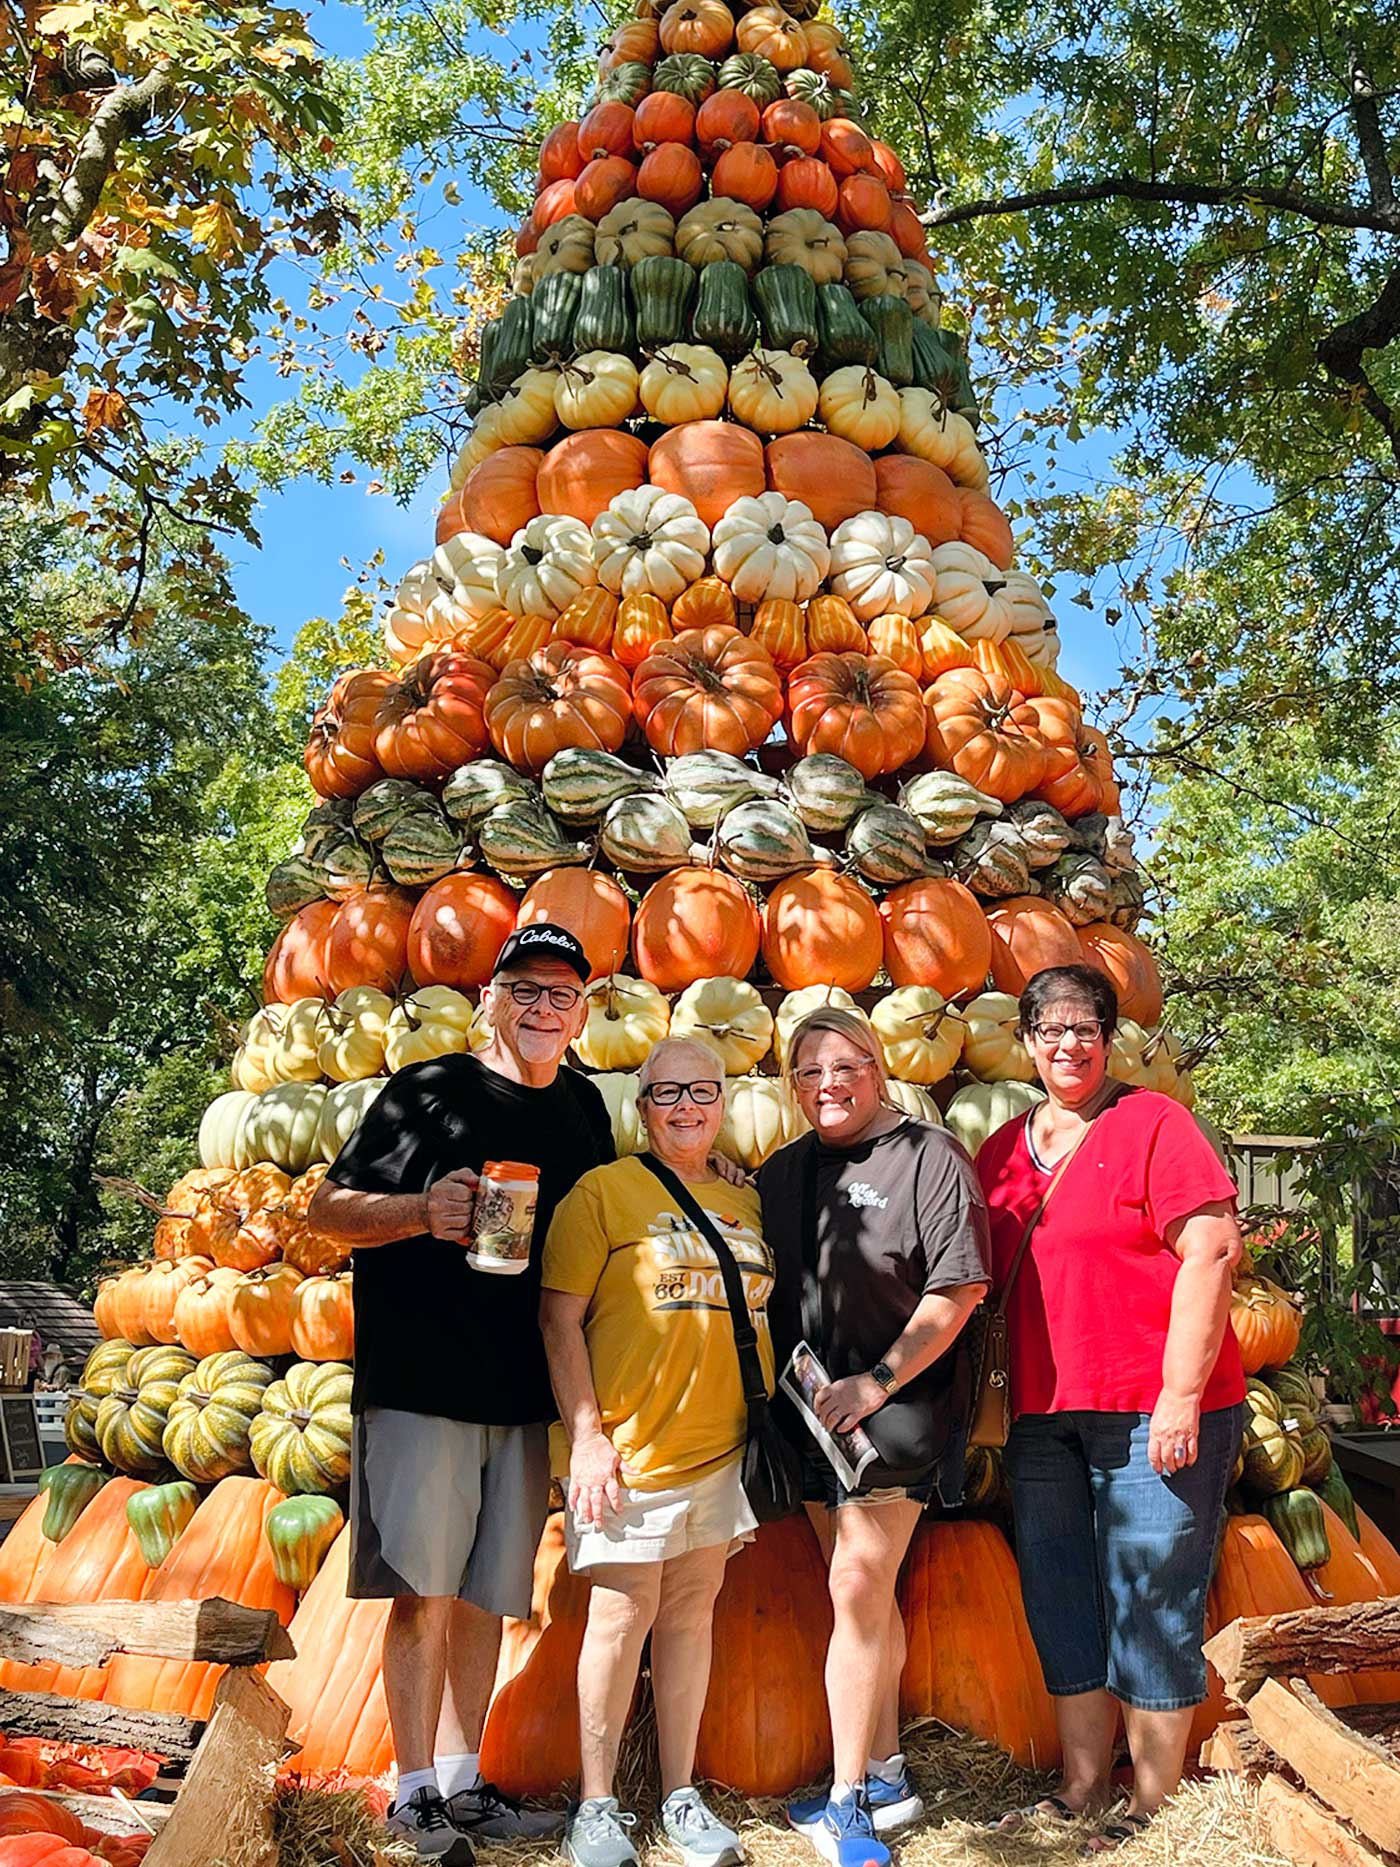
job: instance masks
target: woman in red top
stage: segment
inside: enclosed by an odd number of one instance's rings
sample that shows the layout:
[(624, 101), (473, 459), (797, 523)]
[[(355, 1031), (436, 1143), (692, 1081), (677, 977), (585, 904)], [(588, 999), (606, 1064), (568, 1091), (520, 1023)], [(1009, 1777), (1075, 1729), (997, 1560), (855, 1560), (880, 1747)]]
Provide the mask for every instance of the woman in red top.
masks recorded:
[(1020, 1000), (1020, 1032), (1046, 1092), (1045, 1100), (992, 1135), (975, 1162), (991, 1216), (994, 1288), (1002, 1289), (1028, 1224), (1043, 1201), (1008, 1302), (1013, 1426), (1007, 1452), (1025, 1604), (1048, 1690), (1054, 1695), (1064, 1758), (1059, 1792), (1031, 1808), (1012, 1811), (998, 1826), (1011, 1828), (1038, 1814), (1070, 1820), (1106, 1801), (1120, 1705), (1134, 1767), (1133, 1791), (1124, 1811), (1089, 1843), (1093, 1852), (1129, 1839), (1179, 1783), (1194, 1705), (1205, 1697), (1204, 1612), (1224, 1498), (1240, 1439), (1244, 1385), (1237, 1345), (1228, 1325), (1232, 1270), (1240, 1255), (1233, 1183), (1188, 1111), (1166, 1096), (1113, 1083), (1107, 1073), (1118, 1002), (1106, 977), (1083, 965), (1042, 970)]

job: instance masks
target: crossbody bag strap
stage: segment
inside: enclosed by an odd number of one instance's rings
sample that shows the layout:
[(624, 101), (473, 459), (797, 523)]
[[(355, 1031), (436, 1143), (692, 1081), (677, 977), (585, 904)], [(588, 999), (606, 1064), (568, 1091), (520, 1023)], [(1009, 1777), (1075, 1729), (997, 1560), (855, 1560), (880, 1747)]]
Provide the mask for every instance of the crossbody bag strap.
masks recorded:
[[(1057, 1164), (1040, 1200), (1027, 1221), (1002, 1287), (993, 1303), (993, 1313), (999, 1317), (1005, 1316), (1012, 1291), (1034, 1232), (1063, 1176), (1098, 1121), (1126, 1090), (1127, 1085), (1116, 1084), (1113, 1092), (1086, 1127), (1079, 1138)], [(1027, 1114), (1027, 1124), (1033, 1117), (1034, 1109)]]
[(767, 1384), (757, 1346), (757, 1333), (752, 1322), (740, 1270), (727, 1243), (707, 1212), (672, 1169), (648, 1151), (637, 1157), (669, 1193), (714, 1251), (718, 1261), (732, 1322), (745, 1402), (751, 1411), (767, 1402)]

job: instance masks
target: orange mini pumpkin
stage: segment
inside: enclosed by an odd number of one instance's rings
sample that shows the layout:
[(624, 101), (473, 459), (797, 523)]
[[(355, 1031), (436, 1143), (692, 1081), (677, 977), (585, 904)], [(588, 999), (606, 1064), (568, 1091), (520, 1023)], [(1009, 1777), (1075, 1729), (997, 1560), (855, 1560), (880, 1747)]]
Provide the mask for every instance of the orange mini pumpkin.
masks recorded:
[(741, 756), (763, 743), (782, 712), (782, 683), (768, 651), (733, 627), (719, 626), (685, 631), (672, 642), (664, 643), (637, 668), (633, 693), (634, 715), (653, 748), (668, 758), (709, 748)]
[(644, 199), (658, 203), (677, 219), (698, 201), (703, 190), (703, 174), (699, 158), (693, 150), (679, 143), (671, 142), (662, 144), (644, 158), (636, 174), (636, 192)]
[(1035, 974), (1048, 967), (1082, 963), (1082, 956), (1075, 929), (1061, 913), (1040, 897), (1026, 896), (999, 901), (985, 912), (992, 935), (991, 970), (996, 990), (1018, 997)]
[(675, 92), (651, 92), (636, 108), (632, 130), (634, 147), (642, 155), (648, 154), (667, 143), (690, 144), (695, 134), (697, 117), (695, 105)]
[(726, 150), (715, 163), (712, 174), (712, 189), (715, 195), (739, 200), (760, 213), (776, 194), (779, 177), (778, 167), (771, 151), (763, 145), (753, 142), (741, 142)]
[(393, 777), (434, 784), (462, 764), (483, 754), (489, 742), (484, 715), (485, 700), (495, 676), (490, 664), (447, 648), (424, 655), (385, 690), (375, 717), (375, 753), (384, 772)]
[(1004, 682), (994, 680), (971, 666), (940, 674), (928, 689), (926, 754), (934, 765), (958, 772), (978, 789), (1009, 803), (1034, 790), (1045, 772), (1046, 748), (1030, 705)]
[(576, 211), (586, 219), (596, 223), (604, 219), (613, 207), (637, 194), (637, 170), (628, 156), (610, 155), (589, 162), (573, 186)]
[(541, 189), (559, 180), (572, 181), (582, 170), (585, 162), (578, 145), (578, 123), (572, 119), (556, 125), (542, 142), (539, 163), (539, 177)]
[(761, 135), (763, 141), (773, 147), (779, 163), (817, 156), (821, 145), (821, 118), (812, 106), (798, 99), (783, 97), (768, 105), (761, 116)]
[(615, 100), (598, 105), (583, 118), (578, 128), (578, 146), (583, 165), (579, 172), (580, 177), (593, 162), (610, 157), (629, 157), (633, 149), (634, 113), (631, 107)]
[(609, 656), (569, 642), (554, 641), (525, 660), (511, 662), (486, 696), (485, 717), (490, 739), (500, 756), (524, 772), (539, 773), (558, 750), (571, 745), (616, 752), (623, 742), (631, 715), (632, 691), (626, 670)]
[(393, 677), (378, 670), (352, 670), (337, 677), (326, 700), (316, 709), (303, 759), (304, 767), (315, 790), (323, 798), (354, 797), (383, 775), (375, 750), (375, 722), (378, 709), (393, 682)]
[(613, 636), (612, 653), (622, 666), (632, 672), (662, 643), (672, 638), (673, 630), (665, 605), (652, 593), (640, 593), (624, 598), (619, 608)]
[(780, 670), (788, 672), (807, 659), (808, 652), (804, 614), (800, 604), (786, 599), (768, 598), (757, 607), (750, 629), (750, 638), (765, 647)]
[(961, 509), (959, 537), (964, 542), (981, 551), (1000, 569), (1009, 569), (1014, 555), (1014, 543), (1009, 521), (992, 499), (976, 489), (963, 487), (957, 490), (957, 499)]
[(856, 173), (846, 177), (839, 185), (835, 224), (846, 234), (862, 231), (886, 231), (891, 223), (892, 206), (888, 191), (881, 179), (864, 173)]
[(915, 757), (922, 741), (924, 710), (918, 683), (882, 657), (850, 653), (815, 655), (793, 672), (788, 681), (788, 732), (794, 746), (804, 755), (826, 751), (844, 758), (868, 780), (901, 767)]
[(839, 198), (838, 184), (828, 164), (816, 155), (797, 157), (784, 163), (778, 175), (777, 206), (781, 212), (802, 208), (814, 210), (829, 220), (835, 215)]
[[(715, 92), (701, 104), (695, 116), (695, 135), (701, 154), (707, 163), (712, 163), (722, 154), (736, 144), (754, 141), (759, 134), (761, 115), (758, 103), (742, 91), (726, 88)], [(725, 192), (715, 184), (713, 191), (717, 195)]]
[(738, 627), (737, 605), (729, 587), (718, 577), (708, 576), (698, 580), (681, 593), (671, 608), (672, 631), (718, 626)]
[(806, 611), (806, 632), (809, 655), (827, 652), (842, 653), (851, 652), (865, 654), (869, 652), (869, 639), (850, 606), (842, 597), (828, 594), (818, 594), (809, 600)]

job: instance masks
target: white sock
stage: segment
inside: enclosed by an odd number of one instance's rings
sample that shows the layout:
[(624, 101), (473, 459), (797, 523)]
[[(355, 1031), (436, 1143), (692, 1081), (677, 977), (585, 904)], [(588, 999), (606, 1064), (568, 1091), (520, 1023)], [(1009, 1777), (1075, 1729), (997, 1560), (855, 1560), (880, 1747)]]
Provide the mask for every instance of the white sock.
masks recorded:
[(905, 1760), (903, 1753), (895, 1753), (886, 1759), (869, 1758), (867, 1764), (867, 1775), (878, 1777), (889, 1784), (898, 1784), (904, 1772)]
[(397, 1780), (394, 1806), (398, 1808), (405, 1807), (417, 1789), (425, 1788), (435, 1795), (440, 1793), (436, 1769), (401, 1772)]
[(462, 1791), (476, 1788), (480, 1782), (479, 1753), (456, 1753), (435, 1757), (436, 1772), (443, 1796), (450, 1797)]

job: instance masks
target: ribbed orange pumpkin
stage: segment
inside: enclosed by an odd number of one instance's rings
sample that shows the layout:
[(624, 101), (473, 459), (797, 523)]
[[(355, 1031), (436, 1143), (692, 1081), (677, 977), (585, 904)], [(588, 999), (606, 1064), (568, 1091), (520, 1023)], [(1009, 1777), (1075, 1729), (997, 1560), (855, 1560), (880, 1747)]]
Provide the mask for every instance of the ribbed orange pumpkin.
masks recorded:
[(992, 936), (991, 969), (995, 989), (1018, 997), (1034, 974), (1048, 967), (1081, 963), (1075, 929), (1061, 913), (1040, 897), (1026, 896), (1002, 900), (987, 909), (986, 917)]
[(955, 669), (939, 676), (928, 688), (926, 755), (935, 766), (958, 773), (978, 789), (1009, 803), (1034, 790), (1045, 772), (1046, 752), (1033, 709), (1007, 685), (972, 667)]
[(761, 213), (772, 200), (778, 187), (779, 171), (772, 152), (762, 144), (750, 141), (737, 143), (720, 155), (712, 170), (712, 189), (716, 195), (740, 201)]
[(648, 478), (648, 450), (646, 444), (634, 435), (611, 429), (592, 429), (567, 436), (546, 453), (536, 481), (537, 495), (543, 512), (574, 517), (589, 526), (619, 493), (640, 487)]
[(175, 1311), (177, 1299), (189, 1284), (213, 1268), (211, 1260), (201, 1257), (187, 1257), (175, 1262), (157, 1260), (149, 1264), (139, 1297), (144, 1332), (152, 1343), (174, 1344), (178, 1339)]
[(302, 997), (334, 997), (328, 978), (327, 943), (339, 912), (339, 903), (332, 900), (318, 900), (303, 908), (285, 924), (269, 951), (263, 971), (263, 997), (265, 1003), (291, 1003)]
[(814, 985), (835, 985), (853, 993), (869, 986), (882, 961), (881, 923), (871, 896), (852, 878), (827, 869), (812, 869), (783, 879), (771, 890), (764, 908), (762, 946), (764, 960), (773, 979), (787, 991)]
[(1024, 1610), (1017, 1561), (998, 1527), (982, 1521), (939, 1522), (925, 1519), (916, 1530), (900, 1579), (899, 1600), (909, 1646), (899, 1692), (902, 1716), (932, 1718), (1008, 1749), (1019, 1764), (1043, 1770), (1055, 1767), (1061, 1757), (1052, 1701), (1046, 1691)]
[(553, 625), (553, 638), (608, 652), (612, 641), (619, 605), (618, 598), (600, 585), (594, 585), (583, 591), (569, 603)]
[(141, 1347), (153, 1345), (155, 1340), (146, 1330), (144, 1318), (146, 1281), (152, 1267), (147, 1263), (127, 1268), (115, 1279), (105, 1294), (103, 1318), (111, 1327), (115, 1336)]
[(798, 603), (785, 599), (769, 598), (757, 607), (750, 628), (750, 637), (766, 648), (778, 668), (786, 674), (808, 658), (803, 608)]
[(699, 200), (704, 184), (700, 159), (692, 149), (677, 141), (662, 144), (645, 156), (636, 173), (636, 193), (643, 199), (655, 202), (666, 208), (677, 219)]
[(670, 620), (673, 632), (691, 629), (703, 629), (715, 626), (738, 627), (738, 612), (734, 597), (728, 586), (718, 577), (712, 575), (700, 579), (681, 592), (672, 605)]
[(923, 658), (917, 626), (906, 616), (891, 613), (877, 617), (870, 623), (866, 632), (871, 653), (889, 660), (903, 673), (918, 681), (923, 678)]
[(327, 996), (334, 997), (354, 986), (370, 986), (391, 994), (398, 989), (406, 968), (408, 932), (418, 903), (409, 890), (387, 886), (372, 886), (355, 892), (339, 905), (326, 945)]
[(1107, 975), (1117, 994), (1120, 1015), (1151, 1027), (1160, 1021), (1163, 1009), (1162, 983), (1155, 959), (1148, 947), (1132, 933), (1109, 923), (1096, 922), (1079, 928), (1077, 934), (1082, 961)]
[(729, 1563), (714, 1617), (714, 1658), (696, 1754), (697, 1772), (749, 1796), (784, 1795), (794, 1784), (815, 1780), (831, 1764), (831, 1742), (823, 1680), (823, 1660), (831, 1624), (825, 1565), (814, 1531), (803, 1515), (767, 1525)]
[(554, 641), (523, 660), (511, 662), (489, 692), (485, 705), (487, 727), (498, 754), (520, 770), (538, 774), (557, 751), (570, 746), (616, 752), (623, 742), (631, 717), (633, 694), (627, 671), (611, 657), (568, 642)]
[(409, 929), (407, 948), (409, 968), (417, 985), (444, 984), (463, 989), (487, 983), (501, 948), (515, 925), (518, 904), (512, 892), (495, 877), (477, 872), (457, 872), (429, 886), (420, 898)]
[(375, 753), (385, 774), (430, 785), (445, 777), (459, 765), (485, 753), (488, 743), (483, 706), (495, 674), (489, 664), (448, 647), (420, 657), (385, 693), (375, 717)]
[(874, 462), (876, 486), (875, 506), (886, 514), (907, 518), (917, 532), (935, 546), (959, 539), (962, 511), (953, 481), (940, 467), (910, 455), (888, 454)]
[[(48, 1862), (60, 1854), (59, 1867), (85, 1867), (85, 1863), (96, 1860), (85, 1848), (86, 1829), (80, 1819), (62, 1804), (45, 1795), (22, 1790), (0, 1790), (0, 1838), (34, 1837), (33, 1850), (13, 1849), (9, 1857), (17, 1867), (28, 1867), (29, 1862)], [(5, 1867), (7, 1854), (0, 1851), (0, 1867)]]
[(538, 171), (541, 188), (559, 180), (573, 180), (581, 171), (585, 162), (578, 146), (578, 122), (569, 120), (556, 125), (546, 136), (541, 146)]
[(823, 156), (839, 180), (857, 173), (879, 175), (871, 139), (857, 124), (846, 118), (832, 118), (823, 123), (821, 143)]
[(304, 1280), (291, 1264), (279, 1263), (243, 1274), (232, 1291), (229, 1302), (229, 1322), (236, 1346), (253, 1356), (264, 1359), (292, 1353), (292, 1323), (298, 1289)]
[(242, 1274), (234, 1270), (217, 1267), (192, 1283), (180, 1293), (175, 1306), (175, 1325), (180, 1343), (192, 1354), (199, 1358), (237, 1348), (230, 1321), (230, 1300)]
[(294, 1291), (290, 1329), (290, 1351), (304, 1360), (320, 1362), (333, 1361), (349, 1362), (353, 1357), (354, 1329), (352, 1273), (346, 1271), (304, 1278)]
[(759, 951), (759, 915), (751, 896), (735, 878), (721, 871), (697, 866), (675, 869), (663, 875), (645, 894), (634, 916), (632, 936), (633, 957), (639, 974), (664, 992), (678, 992), (700, 979), (722, 976), (744, 979), (751, 969)]
[(638, 667), (633, 685), (634, 714), (652, 747), (667, 758), (710, 748), (741, 757), (765, 740), (782, 711), (782, 683), (768, 651), (732, 627), (719, 626), (686, 630), (670, 642), (663, 643)]
[(478, 464), (468, 477), (460, 495), (463, 513), (468, 519), (468, 525), (455, 527), (483, 534), (502, 545), (508, 545), (513, 535), (540, 512), (535, 483), (544, 456), (538, 448), (517, 446), (498, 449)]
[(765, 469), (768, 488), (807, 505), (819, 523), (829, 532), (845, 521), (876, 506), (876, 472), (868, 454), (848, 441), (833, 435), (801, 432), (776, 438), (765, 448)]
[(843, 598), (829, 594), (817, 594), (807, 604), (805, 622), (809, 654), (854, 652), (868, 655), (870, 645), (867, 635), (850, 606)]
[(884, 963), (893, 985), (930, 985), (947, 998), (983, 988), (992, 956), (992, 936), (980, 904), (968, 889), (954, 880), (932, 878), (899, 885), (886, 894), (879, 909), (884, 931)]
[(513, 662), (525, 660), (548, 645), (555, 635), (555, 621), (546, 615), (530, 614), (512, 620), (511, 625), (494, 649), (485, 658), (498, 676)]
[(377, 669), (348, 670), (336, 679), (326, 700), (316, 709), (303, 758), (304, 768), (318, 794), (325, 798), (355, 796), (381, 775), (375, 748), (375, 720), (380, 703), (393, 682), (391, 676)]
[(613, 635), (612, 652), (614, 657), (630, 672), (635, 670), (657, 646), (673, 637), (672, 623), (665, 606), (657, 597), (648, 592), (625, 597), (619, 607)]
[(531, 216), (530, 225), (536, 236), (543, 234), (550, 226), (578, 211), (576, 203), (576, 180), (570, 178), (557, 180), (545, 186), (536, 197)]
[(234, 1177), (233, 1168), (194, 1169), (179, 1178), (170, 1188), (164, 1199), (164, 1213), (157, 1223), (153, 1239), (153, 1254), (156, 1259), (175, 1261), (190, 1255), (202, 1255), (192, 1240), (191, 1231), (196, 1217)]
[(925, 247), (925, 232), (916, 212), (909, 202), (891, 197), (890, 221), (886, 230), (894, 241), (902, 257), (918, 259)]
[[(1068, 735), (1052, 743), (1046, 773), (1035, 793), (1071, 820), (1095, 812), (1117, 814), (1119, 799), (1107, 737), (1099, 728), (1087, 725), (1065, 701), (1046, 699), (1037, 703), (1037, 717), (1043, 721), (1046, 711), (1051, 708), (1064, 709), (1070, 717)], [(1016, 651), (1014, 637), (997, 647)]]
[(516, 924), (520, 927), (548, 921), (571, 931), (583, 946), (595, 979), (621, 971), (627, 955), (631, 918), (630, 902), (620, 886), (610, 877), (595, 870), (578, 867), (565, 867), (544, 872), (533, 881), (521, 902)]
[[(908, 191), (907, 176), (900, 158), (888, 144), (877, 138), (872, 138), (871, 151), (875, 167), (893, 196), (905, 195)], [(827, 32), (835, 32), (837, 28), (827, 27)]]
[(791, 673), (787, 685), (787, 728), (792, 743), (802, 754), (831, 753), (845, 759), (868, 780), (898, 770), (918, 754), (924, 709), (917, 681), (880, 656), (851, 652), (816, 654)]
[(1284, 1290), (1265, 1276), (1249, 1274), (1238, 1277), (1232, 1296), (1229, 1315), (1232, 1330), (1238, 1343), (1242, 1365), (1247, 1376), (1268, 1368), (1280, 1368), (1290, 1361), (1299, 1344), (1301, 1320), (1298, 1310)]

